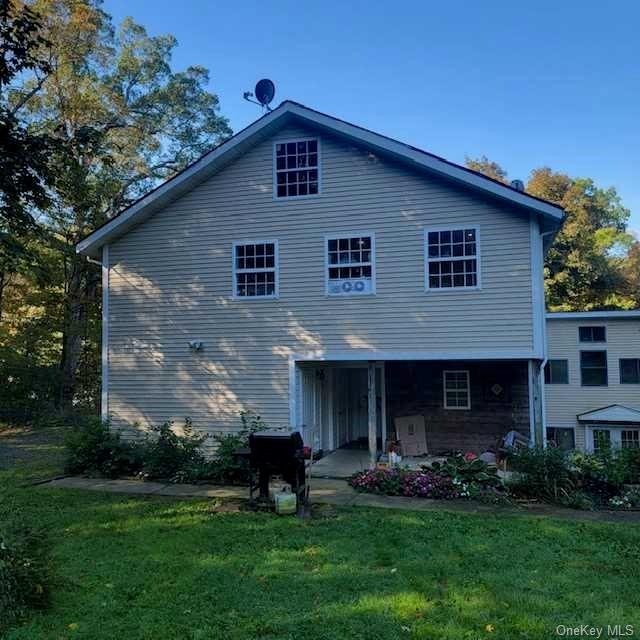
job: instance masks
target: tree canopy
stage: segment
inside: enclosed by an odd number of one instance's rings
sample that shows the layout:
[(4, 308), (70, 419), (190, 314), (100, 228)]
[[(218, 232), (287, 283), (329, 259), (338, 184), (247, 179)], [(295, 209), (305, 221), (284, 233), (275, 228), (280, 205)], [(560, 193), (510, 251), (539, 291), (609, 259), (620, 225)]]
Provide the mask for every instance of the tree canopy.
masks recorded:
[[(8, 79), (1, 96), (2, 113), (11, 113), (20, 136), (13, 143), (20, 154), (5, 154), (2, 174), (19, 175), (30, 135), (52, 142), (43, 157), (34, 152), (29, 161), (34, 165), (23, 172), (33, 185), (2, 185), (4, 202), (11, 203), (11, 223), (20, 230), (37, 221), (38, 235), (29, 238), (30, 251), (38, 260), (38, 273), (15, 273), (12, 265), (5, 264), (2, 278), (12, 284), (0, 303), (6, 312), (0, 336), (0, 352), (13, 361), (20, 353), (26, 374), (17, 371), (11, 376), (15, 384), (35, 366), (48, 367), (57, 383), (51, 401), (65, 410), (96, 400), (99, 375), (100, 272), (75, 252), (75, 243), (158, 183), (166, 179), (232, 134), (227, 119), (220, 114), (218, 97), (209, 90), (209, 70), (197, 65), (174, 71), (170, 56), (178, 43), (172, 35), (150, 36), (143, 27), (127, 17), (117, 28), (98, 0), (35, 0), (26, 6), (16, 0), (2, 0), (7, 9), (2, 15), (1, 33), (10, 35), (2, 49)], [(47, 183), (39, 177), (46, 174), (55, 178)], [(30, 341), (26, 336), (38, 334), (43, 339)], [(22, 209), (13, 202), (21, 198)], [(32, 350), (27, 358), (27, 342)]]
[[(528, 193), (560, 205), (565, 209), (566, 219), (546, 257), (545, 268), (545, 285), (547, 305), (550, 310), (578, 311), (583, 310), (626, 309), (640, 307), (640, 298), (638, 289), (640, 258), (640, 242), (626, 230), (631, 211), (623, 205), (614, 187), (599, 188), (591, 178), (574, 178), (545, 166), (532, 171), (525, 188)], [(467, 158), (467, 167), (506, 183), (508, 172), (497, 163), (483, 156), (475, 160)]]

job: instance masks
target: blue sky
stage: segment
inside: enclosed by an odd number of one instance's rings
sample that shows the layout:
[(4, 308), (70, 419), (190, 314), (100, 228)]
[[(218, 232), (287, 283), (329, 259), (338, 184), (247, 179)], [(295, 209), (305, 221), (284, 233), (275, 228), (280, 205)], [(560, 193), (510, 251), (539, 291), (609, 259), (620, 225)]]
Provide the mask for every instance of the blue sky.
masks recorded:
[(612, 4), (589, 0), (519, 2), (386, 2), (292, 1), (232, 2), (148, 0), (105, 0), (104, 7), (118, 23), (128, 14), (154, 34), (174, 33), (179, 43), (173, 59), (176, 69), (198, 63), (210, 69), (211, 83), (234, 130), (241, 129), (260, 115), (259, 108), (242, 100), (243, 91), (252, 90), (257, 78), (272, 77), (277, 87), (275, 103), (288, 98), (422, 148), (461, 164), (465, 157), (485, 154), (508, 170), (510, 177), (526, 179), (532, 168), (547, 165), (575, 176), (593, 177), (600, 186), (615, 186), (632, 213), (631, 227), (640, 235), (640, 4), (635, 0), (618, 0)]

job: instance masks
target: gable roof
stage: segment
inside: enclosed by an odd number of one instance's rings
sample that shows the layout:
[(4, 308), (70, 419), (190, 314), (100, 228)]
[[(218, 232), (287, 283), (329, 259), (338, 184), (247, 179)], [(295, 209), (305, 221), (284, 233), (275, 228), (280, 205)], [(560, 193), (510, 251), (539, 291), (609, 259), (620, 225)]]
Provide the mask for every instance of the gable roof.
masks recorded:
[(577, 417), (580, 422), (601, 422), (624, 423), (640, 423), (640, 411), (617, 404), (613, 404), (605, 407), (580, 414)]
[(170, 179), (145, 195), (79, 242), (76, 247), (76, 252), (96, 257), (100, 256), (101, 247), (116, 239), (166, 205), (184, 194), (219, 171), (259, 142), (267, 138), (292, 121), (296, 121), (342, 137), (425, 172), (437, 175), (539, 215), (543, 221), (543, 228), (553, 231), (558, 229), (565, 216), (561, 207), (533, 196), (474, 171), (417, 148), (317, 111), (292, 101), (284, 101), (277, 108), (261, 117), (250, 125), (200, 158)]

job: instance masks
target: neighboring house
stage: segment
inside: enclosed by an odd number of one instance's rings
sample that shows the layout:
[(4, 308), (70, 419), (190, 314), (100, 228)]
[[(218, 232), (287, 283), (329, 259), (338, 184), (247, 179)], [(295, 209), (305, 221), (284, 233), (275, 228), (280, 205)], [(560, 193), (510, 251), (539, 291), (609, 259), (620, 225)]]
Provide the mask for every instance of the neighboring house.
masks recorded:
[(102, 261), (104, 290), (103, 329), (103, 413), (118, 427), (141, 427), (190, 416), (196, 428), (212, 432), (238, 430), (240, 411), (253, 408), (269, 425), (301, 428), (306, 441), (326, 451), (364, 440), (375, 455), (398, 417), (421, 413), (425, 417), (428, 449), (432, 454), (455, 448), (482, 451), (514, 428), (538, 442), (543, 442), (542, 364), (545, 357), (543, 255), (563, 221), (563, 209), (418, 149), (288, 101), (230, 139), (91, 234), (77, 246), (80, 253)]
[(640, 311), (609, 311), (603, 312), (547, 313), (548, 361), (545, 372), (546, 427), (547, 439), (565, 448), (596, 450), (604, 444), (616, 447), (640, 447)]

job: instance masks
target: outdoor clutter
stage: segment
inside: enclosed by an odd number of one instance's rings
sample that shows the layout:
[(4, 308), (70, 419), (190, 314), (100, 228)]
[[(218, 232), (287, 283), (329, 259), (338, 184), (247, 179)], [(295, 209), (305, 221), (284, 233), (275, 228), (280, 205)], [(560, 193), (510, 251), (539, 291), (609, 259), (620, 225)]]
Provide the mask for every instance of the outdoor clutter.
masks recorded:
[[(252, 506), (275, 507), (276, 513), (283, 514), (300, 513), (308, 503), (310, 486), (310, 475), (311, 449), (304, 446), (301, 434), (297, 431), (264, 430), (250, 434), (248, 455), (250, 468), (249, 485), (249, 501)], [(238, 455), (246, 455), (245, 450), (239, 450)]]

